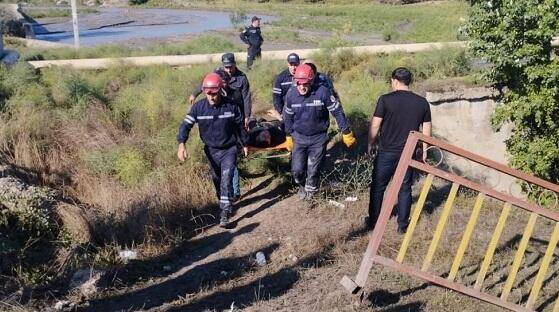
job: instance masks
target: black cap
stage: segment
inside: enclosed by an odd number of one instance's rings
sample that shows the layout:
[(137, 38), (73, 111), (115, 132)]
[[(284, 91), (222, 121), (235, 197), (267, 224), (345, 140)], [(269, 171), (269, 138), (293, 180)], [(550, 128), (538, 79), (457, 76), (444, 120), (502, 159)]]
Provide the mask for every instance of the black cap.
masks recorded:
[(287, 62), (290, 64), (297, 64), (297, 66), (300, 62), (300, 59), (298, 55), (296, 53), (292, 53), (287, 56)]
[(214, 70), (214, 73), (217, 73), (225, 83), (229, 83), (231, 77), (227, 71), (226, 71), (222, 68), (218, 68)]
[(253, 16), (251, 20), (253, 22), (257, 20), (261, 20), (262, 19), (257, 16)]
[(235, 57), (233, 53), (226, 53), (222, 55), (222, 65), (225, 66), (231, 66), (236, 64)]

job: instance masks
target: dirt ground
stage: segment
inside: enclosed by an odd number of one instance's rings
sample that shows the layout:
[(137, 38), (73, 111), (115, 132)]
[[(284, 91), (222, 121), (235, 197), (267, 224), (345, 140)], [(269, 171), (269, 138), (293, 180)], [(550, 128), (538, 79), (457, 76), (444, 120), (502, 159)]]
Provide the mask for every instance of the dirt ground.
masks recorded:
[[(169, 254), (156, 258), (131, 262), (117, 273), (114, 286), (78, 306), (77, 311), (500, 311), (502, 309), (455, 292), (447, 290), (397, 272), (375, 265), (369, 277), (364, 300), (360, 302), (346, 292), (339, 283), (343, 275), (355, 276), (368, 240), (368, 232), (361, 227), (368, 200), (368, 194), (357, 194), (358, 202), (346, 202), (345, 209), (324, 203), (309, 204), (296, 198), (272, 176), (264, 176), (253, 182), (239, 204), (230, 229), (224, 229), (214, 226), (185, 243)], [(500, 211), (501, 203), (488, 200), (483, 207), (475, 232), (458, 275), (457, 281), (470, 286), (474, 283), (484, 252)], [(513, 210), (484, 286), (486, 292), (498, 295), (507, 275), (514, 252), (527, 219), (527, 213)], [(431, 271), (442, 276), (446, 274), (470, 214), (474, 195), (465, 191), (461, 191), (442, 238)], [(416, 229), (405, 263), (420, 265), (440, 215), (440, 211), (449, 190), (449, 185), (439, 180), (432, 188), (424, 213)], [(509, 300), (513, 302), (526, 300), (550, 235), (550, 224), (540, 219)], [(558, 291), (559, 260), (555, 258), (536, 306), (540, 310), (551, 310)], [(396, 225), (393, 217), (388, 226), (380, 254), (395, 258), (402, 236), (395, 232)], [(263, 266), (256, 265), (255, 254), (261, 250), (266, 256), (267, 264)], [(414, 199), (421, 182), (414, 187)]]

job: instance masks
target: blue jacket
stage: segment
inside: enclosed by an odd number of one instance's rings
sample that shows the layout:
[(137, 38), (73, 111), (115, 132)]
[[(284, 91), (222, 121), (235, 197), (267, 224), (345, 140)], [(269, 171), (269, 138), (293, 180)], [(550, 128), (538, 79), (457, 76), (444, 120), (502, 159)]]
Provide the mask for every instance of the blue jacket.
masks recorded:
[(240, 35), (240, 39), (246, 44), (250, 45), (250, 46), (259, 48), (262, 44), (264, 40), (261, 34), (261, 30), (260, 27), (254, 27), (251, 25), (247, 27), (246, 26), (244, 30)]
[(273, 88), (273, 103), (274, 107), (278, 113), (282, 114), (285, 102), (284, 99), (286, 94), (289, 89), (293, 84), (293, 77), (289, 71), (289, 69), (285, 69), (276, 77)]
[(300, 95), (296, 86), (291, 87), (287, 93), (285, 100), (285, 106), (283, 114), (283, 118), (287, 135), (289, 135), (293, 132), (309, 136), (327, 132), (329, 125), (329, 112), (334, 116), (340, 129), (345, 134), (349, 133), (350, 129), (340, 102), (334, 97), (326, 87), (314, 84), (309, 92), (305, 95)]
[(244, 127), (244, 122), (239, 107), (233, 103), (226, 97), (222, 97), (222, 102), (218, 105), (213, 106), (205, 99), (200, 100), (193, 105), (189, 112), (181, 123), (177, 137), (178, 143), (184, 143), (187, 141), (189, 134), (195, 123), (198, 123), (200, 136), (203, 143), (207, 146), (215, 148), (224, 149), (236, 145), (238, 138), (244, 146), (248, 141), (248, 135)]
[(326, 87), (335, 98), (339, 101), (339, 96), (334, 87), (332, 80), (326, 75), (322, 73), (318, 72), (315, 79), (315, 83), (322, 86)]

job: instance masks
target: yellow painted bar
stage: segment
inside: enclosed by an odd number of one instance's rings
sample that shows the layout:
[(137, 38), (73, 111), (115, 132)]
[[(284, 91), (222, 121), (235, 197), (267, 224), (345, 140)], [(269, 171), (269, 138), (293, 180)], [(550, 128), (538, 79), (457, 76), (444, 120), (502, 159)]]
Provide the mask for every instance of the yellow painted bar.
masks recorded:
[(447, 220), (453, 205), (459, 186), (457, 183), (453, 183), (451, 189), (444, 207), (440, 218), (434, 233), (434, 235), (423, 263), (421, 270), (426, 271), (429, 267), (431, 263), (439, 241), (444, 229)]
[(505, 203), (492, 237), (487, 249), (486, 253), (475, 283), (474, 289), (479, 290), (481, 289), (490, 265), (499, 240), (501, 236), (503, 230), (507, 219), (511, 209), (511, 203)]
[(526, 306), (529, 309), (533, 309), (533, 306), (536, 301), (540, 291), (550, 263), (555, 250), (557, 244), (559, 240), (559, 223), (556, 223), (553, 231), (545, 254), (542, 260), (540, 267), (529, 296)]
[(555, 303), (552, 311), (555, 312), (559, 312), (559, 296)]
[(537, 213), (531, 213), (529, 220), (526, 226), (512, 265), (511, 270), (503, 288), (501, 296), (501, 299), (505, 301), (510, 293), (517, 275), (519, 269), (521, 264), (524, 257), (525, 251), (534, 228), (538, 215)]
[(402, 263), (406, 253), (414, 231), (423, 208), (432, 183), (434, 177), (432, 174), (428, 174), (425, 180), (418, 200), (413, 214), (409, 225), (403, 240), (399, 251), (396, 260), (397, 262)]
[(461, 242), (459, 246), (456, 254), (449, 274), (447, 278), (450, 281), (454, 281), (461, 264), (463, 257), (472, 235), (474, 229), (486, 194), (480, 193), (478, 195), (473, 209), (471, 215), (464, 232)]

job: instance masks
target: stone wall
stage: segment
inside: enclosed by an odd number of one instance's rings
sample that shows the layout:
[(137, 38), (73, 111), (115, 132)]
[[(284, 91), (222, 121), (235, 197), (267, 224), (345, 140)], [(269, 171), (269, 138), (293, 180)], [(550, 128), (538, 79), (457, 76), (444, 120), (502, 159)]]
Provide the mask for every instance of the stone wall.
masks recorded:
[[(489, 88), (468, 88), (462, 90), (447, 92), (426, 92), (426, 98), (431, 104), (434, 135), (443, 139), (456, 146), (503, 164), (507, 164), (505, 140), (510, 136), (511, 126), (506, 126), (496, 133), (491, 126), (491, 117), (498, 104), (495, 100), (499, 93), (497, 90)], [(451, 171), (501, 191), (516, 195), (520, 195), (519, 187), (515, 184), (516, 179), (485, 167), (449, 154), (445, 154), (443, 166), (447, 166)], [(434, 152), (433, 157), (439, 159), (439, 154)]]

